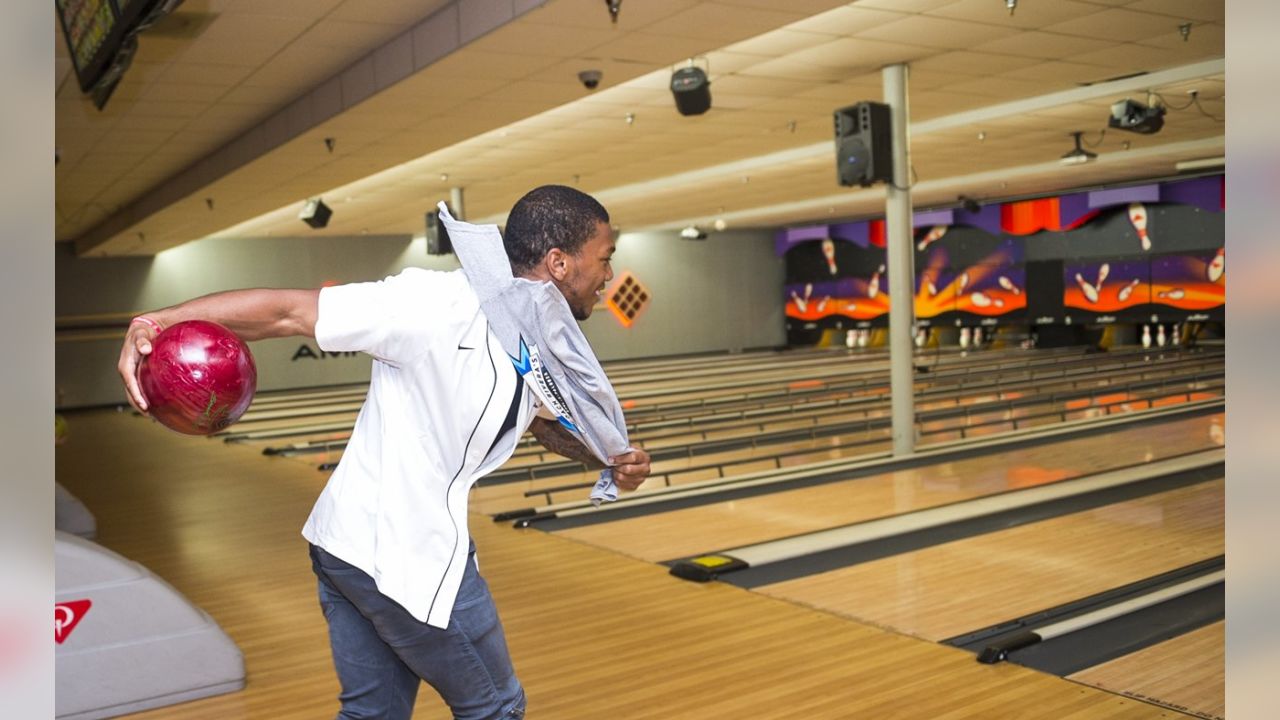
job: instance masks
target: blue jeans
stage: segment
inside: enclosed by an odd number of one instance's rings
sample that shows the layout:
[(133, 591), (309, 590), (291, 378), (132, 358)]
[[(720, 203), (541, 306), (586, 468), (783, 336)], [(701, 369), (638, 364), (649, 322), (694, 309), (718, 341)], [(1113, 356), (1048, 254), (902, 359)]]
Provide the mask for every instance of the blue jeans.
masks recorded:
[(525, 715), (525, 695), (512, 667), (503, 630), (487, 585), (477, 572), (472, 542), (461, 587), (447, 629), (442, 630), (417, 620), (396, 602), (379, 593), (371, 576), (317, 547), (311, 546), (312, 567), (318, 578), (320, 604), (328, 623), (333, 658), (341, 686), (339, 720), (374, 718), (381, 720), (408, 720), (412, 713), (421, 679), (438, 691), (458, 720), (519, 719)]

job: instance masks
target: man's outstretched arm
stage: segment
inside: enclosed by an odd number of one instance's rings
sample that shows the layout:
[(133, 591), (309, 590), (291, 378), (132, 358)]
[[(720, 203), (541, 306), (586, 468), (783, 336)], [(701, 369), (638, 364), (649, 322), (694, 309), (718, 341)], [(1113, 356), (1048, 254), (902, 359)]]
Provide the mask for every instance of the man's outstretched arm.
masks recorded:
[(127, 330), (117, 367), (131, 403), (140, 411), (147, 412), (147, 403), (137, 383), (137, 370), (144, 356), (152, 352), (152, 342), (159, 330), (187, 320), (207, 320), (223, 325), (245, 340), (293, 336), (314, 337), (318, 308), (319, 290), (250, 289), (230, 291), (203, 296), (171, 307), (144, 313)]

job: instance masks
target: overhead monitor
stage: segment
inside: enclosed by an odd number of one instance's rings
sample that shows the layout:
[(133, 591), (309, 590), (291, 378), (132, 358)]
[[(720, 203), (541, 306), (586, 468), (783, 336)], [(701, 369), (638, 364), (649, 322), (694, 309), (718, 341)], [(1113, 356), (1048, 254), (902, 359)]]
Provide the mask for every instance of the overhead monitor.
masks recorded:
[(180, 4), (183, 0), (54, 0), (57, 14), (81, 91), (90, 95), (98, 109), (102, 109), (130, 63), (137, 48), (136, 33)]

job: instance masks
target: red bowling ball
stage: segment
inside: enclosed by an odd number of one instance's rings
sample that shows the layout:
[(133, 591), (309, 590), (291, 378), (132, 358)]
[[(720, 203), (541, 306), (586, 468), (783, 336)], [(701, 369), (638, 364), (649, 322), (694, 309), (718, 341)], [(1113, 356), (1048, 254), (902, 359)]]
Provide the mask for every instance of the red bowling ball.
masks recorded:
[(185, 434), (206, 435), (222, 430), (237, 421), (251, 403), (256, 389), (256, 367), (249, 348), (235, 333), (220, 325), (209, 321), (195, 320), (177, 323), (158, 334), (152, 343), (152, 352), (144, 357), (139, 374), (140, 386), (148, 402), (150, 415), (172, 430)]

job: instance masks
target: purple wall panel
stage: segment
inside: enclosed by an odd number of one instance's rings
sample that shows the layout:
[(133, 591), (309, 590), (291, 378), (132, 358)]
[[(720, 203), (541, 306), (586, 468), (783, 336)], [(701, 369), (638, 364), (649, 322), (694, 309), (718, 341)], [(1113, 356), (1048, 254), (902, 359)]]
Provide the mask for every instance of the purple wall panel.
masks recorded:
[(948, 209), (942, 210), (915, 213), (913, 217), (913, 228), (918, 228), (924, 226), (931, 226), (940, 225), (949, 226), (955, 223), (955, 211)]
[(1160, 194), (1160, 186), (1157, 184), (1145, 185), (1094, 191), (1088, 193), (1088, 204), (1090, 208), (1096, 209), (1136, 202), (1157, 202), (1161, 199)]
[(783, 255), (793, 247), (804, 242), (823, 239), (829, 237), (829, 227), (825, 225), (810, 226), (780, 230), (775, 237), (775, 255)]
[(1161, 201), (1195, 206), (1207, 211), (1214, 212), (1222, 211), (1222, 191), (1223, 176), (1214, 176), (1164, 183), (1161, 188)]
[(976, 213), (958, 209), (954, 211), (955, 223), (975, 227), (995, 236), (999, 236), (1002, 232), (1001, 225), (1001, 203), (994, 203), (982, 207)]
[(849, 242), (863, 248), (870, 248), (869, 231), (869, 222), (844, 223), (830, 226), (831, 238)]

